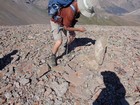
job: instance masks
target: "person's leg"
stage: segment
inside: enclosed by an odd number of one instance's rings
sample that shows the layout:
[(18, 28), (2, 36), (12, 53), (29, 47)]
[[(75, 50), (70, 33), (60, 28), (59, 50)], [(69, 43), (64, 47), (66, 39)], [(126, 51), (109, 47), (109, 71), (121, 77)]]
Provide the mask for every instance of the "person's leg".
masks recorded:
[(62, 39), (62, 31), (58, 32), (60, 31), (58, 29), (59, 25), (51, 21), (50, 21), (52, 32), (54, 40), (54, 44), (52, 48), (52, 52), (51, 63), (52, 66), (56, 66), (57, 64), (56, 59), (56, 55), (58, 51), (60, 46), (61, 46), (63, 40)]
[(58, 51), (58, 50), (62, 43), (62, 39), (55, 41), (54, 45), (52, 49), (52, 52), (55, 56), (56, 54)]

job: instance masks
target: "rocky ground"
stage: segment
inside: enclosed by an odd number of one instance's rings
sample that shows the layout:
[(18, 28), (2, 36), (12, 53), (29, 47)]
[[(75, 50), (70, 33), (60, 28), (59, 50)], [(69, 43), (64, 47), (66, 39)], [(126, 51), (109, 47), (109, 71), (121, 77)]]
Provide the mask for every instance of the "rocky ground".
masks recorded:
[[(87, 31), (83, 33), (77, 32), (77, 37), (75, 41), (72, 45), (72, 51), (67, 54), (63, 54), (64, 50), (64, 45), (66, 41), (66, 37), (64, 37), (64, 42), (60, 49), (58, 53), (58, 66), (50, 68), (47, 63), (51, 55), (51, 48), (53, 41), (50, 31), (49, 25), (27, 25), (25, 26), (0, 26), (0, 105), (140, 105), (140, 27), (110, 26), (91, 26), (85, 25)], [(97, 40), (102, 37), (108, 37), (107, 47), (104, 59), (103, 64), (99, 65), (96, 61), (95, 50), (95, 45)]]

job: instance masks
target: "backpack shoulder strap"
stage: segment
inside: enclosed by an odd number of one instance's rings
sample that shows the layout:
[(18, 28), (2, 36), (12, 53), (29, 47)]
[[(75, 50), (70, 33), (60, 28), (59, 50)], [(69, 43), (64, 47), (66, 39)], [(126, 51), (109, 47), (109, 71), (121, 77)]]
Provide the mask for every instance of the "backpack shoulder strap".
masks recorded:
[(74, 13), (76, 12), (76, 9), (73, 5), (72, 3), (70, 6)]
[[(70, 5), (70, 6), (74, 13), (75, 15), (76, 12), (76, 8), (73, 4), (72, 2)], [(77, 2), (77, 0), (73, 0), (73, 2)]]

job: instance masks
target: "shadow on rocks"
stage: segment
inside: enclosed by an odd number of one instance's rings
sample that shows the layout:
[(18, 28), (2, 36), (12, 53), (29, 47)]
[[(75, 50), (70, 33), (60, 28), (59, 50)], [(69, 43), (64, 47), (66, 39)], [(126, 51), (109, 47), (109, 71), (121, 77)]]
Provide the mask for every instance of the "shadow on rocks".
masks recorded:
[(17, 50), (13, 50), (12, 52), (6, 55), (2, 58), (0, 58), (0, 70), (4, 69), (8, 64), (10, 64), (13, 59), (12, 55), (14, 55), (19, 51)]
[(85, 38), (87, 37), (83, 38), (75, 38), (75, 39), (69, 46), (65, 45), (64, 48), (65, 46), (65, 52), (64, 50), (63, 54), (56, 58), (58, 59), (69, 53), (77, 47), (82, 46), (87, 46), (94, 45), (96, 41), (97, 40), (93, 40), (90, 38)]
[(76, 38), (72, 44), (74, 45), (72, 45), (73, 49), (72, 50), (76, 47), (81, 46), (90, 46), (91, 44), (95, 44), (96, 40), (92, 40), (91, 38), (85, 38), (87, 37), (83, 38)]
[(105, 72), (101, 72), (102, 77), (103, 75), (103, 80), (106, 87), (103, 89), (98, 97), (93, 103), (92, 105), (129, 105), (129, 104), (125, 99), (126, 90), (125, 89), (123, 85), (120, 81), (119, 77), (113, 72), (109, 71), (103, 71)]

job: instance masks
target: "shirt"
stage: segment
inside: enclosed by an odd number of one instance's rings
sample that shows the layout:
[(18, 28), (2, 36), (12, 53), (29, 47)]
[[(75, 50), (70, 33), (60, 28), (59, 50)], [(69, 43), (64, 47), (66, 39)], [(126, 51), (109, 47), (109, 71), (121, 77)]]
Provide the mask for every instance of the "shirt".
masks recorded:
[[(55, 21), (52, 17), (52, 19), (50, 19), (56, 23), (60, 24), (60, 25), (68, 27), (73, 27), (76, 21), (75, 14), (77, 14), (77, 10), (75, 11), (74, 12), (70, 6), (63, 8), (59, 11), (58, 16), (62, 17), (61, 18), (57, 20), (59, 21)], [(76, 5), (73, 5), (75, 8), (76, 10)], [(74, 0), (74, 2), (75, 2), (75, 1)]]

